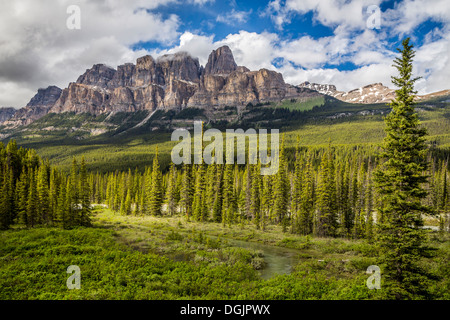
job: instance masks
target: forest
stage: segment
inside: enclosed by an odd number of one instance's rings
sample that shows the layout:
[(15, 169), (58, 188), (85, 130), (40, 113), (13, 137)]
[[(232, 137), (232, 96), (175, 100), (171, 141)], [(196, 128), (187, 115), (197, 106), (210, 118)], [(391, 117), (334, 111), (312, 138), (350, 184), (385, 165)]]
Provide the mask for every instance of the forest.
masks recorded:
[[(374, 224), (383, 218), (376, 210), (379, 197), (373, 185), (372, 176), (377, 167), (374, 147), (343, 147), (313, 148), (297, 147), (294, 160), (290, 163), (285, 155), (283, 142), (280, 151), (280, 170), (274, 176), (261, 176), (259, 165), (229, 165), (225, 164), (172, 166), (163, 174), (156, 155), (151, 166), (147, 167), (142, 173), (137, 170), (118, 171), (107, 174), (88, 172), (83, 157), (79, 165), (75, 158), (69, 175), (58, 170), (39, 158), (33, 150), (18, 149), (14, 140), (5, 147), (0, 145), (1, 172), (2, 186), (1, 212), (2, 230), (15, 223), (29, 227), (41, 225), (52, 225), (67, 228), (75, 226), (89, 226), (90, 204), (105, 204), (113, 210), (123, 215), (147, 215), (160, 216), (185, 215), (188, 220), (220, 223), (227, 225), (251, 223), (263, 231), (268, 223), (282, 225), (284, 232), (323, 237), (373, 238)], [(426, 186), (428, 195), (424, 202), (433, 208), (441, 230), (449, 231), (449, 189), (450, 185), (448, 155), (442, 152), (430, 152), (428, 156), (431, 165), (428, 174), (429, 180)]]

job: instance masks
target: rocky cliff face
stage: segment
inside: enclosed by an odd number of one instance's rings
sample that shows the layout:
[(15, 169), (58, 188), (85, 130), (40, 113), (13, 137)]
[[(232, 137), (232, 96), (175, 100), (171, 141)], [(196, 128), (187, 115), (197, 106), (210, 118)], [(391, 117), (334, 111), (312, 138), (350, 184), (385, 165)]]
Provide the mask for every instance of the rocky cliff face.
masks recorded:
[(99, 114), (121, 112), (134, 112), (142, 110), (154, 111), (158, 109), (165, 110), (173, 109), (178, 110), (189, 107), (205, 108), (210, 113), (224, 106), (244, 107), (249, 104), (280, 101), (284, 99), (302, 99), (325, 94), (350, 103), (380, 103), (389, 102), (394, 96), (394, 90), (388, 88), (379, 83), (367, 86), (347, 92), (338, 91), (334, 85), (323, 85), (306, 82), (296, 86), (286, 84), (280, 73), (265, 69), (251, 71), (245, 67), (237, 65), (229, 47), (224, 46), (212, 52), (205, 67), (201, 67), (198, 60), (185, 52), (162, 56), (156, 59), (148, 55), (137, 59), (136, 64), (129, 63), (119, 66), (115, 69), (102, 64), (96, 64), (63, 90), (56, 87), (41, 89), (25, 108), (20, 109), (7, 123), (11, 125), (20, 125), (27, 124), (43, 116), (49, 112), (58, 113), (70, 112)]
[(308, 88), (333, 97), (344, 102), (369, 104), (376, 103), (388, 103), (395, 98), (395, 90), (389, 88), (380, 83), (371, 84), (363, 87), (346, 92), (338, 91), (334, 85), (320, 84), (305, 82), (301, 84), (300, 83), (299, 87)]
[(200, 66), (198, 60), (184, 52), (161, 56), (156, 60), (150, 56), (145, 56), (138, 59), (135, 65), (130, 63), (120, 66), (116, 70), (101, 64), (95, 65), (78, 78), (77, 82), (71, 84), (63, 92), (50, 111), (55, 113), (70, 112), (87, 112), (96, 114), (125, 111), (130, 112), (142, 110), (169, 109), (182, 109), (187, 107), (244, 106), (250, 103), (256, 104), (261, 102), (276, 101), (298, 95), (299, 91), (285, 83), (281, 74), (267, 69), (252, 71), (244, 67), (238, 67), (228, 46), (224, 46), (212, 52), (205, 67)]
[(17, 110), (13, 108), (0, 108), (0, 125), (6, 121), (12, 118), (16, 112)]
[(234, 59), (232, 52), (228, 46), (224, 46), (213, 51), (210, 55), (208, 59), (207, 65), (205, 67), (205, 75), (227, 75), (235, 71), (238, 67)]
[(6, 125), (11, 126), (15, 126), (26, 125), (46, 115), (60, 97), (63, 90), (55, 86), (50, 86), (45, 89), (39, 89), (38, 92), (30, 101), (25, 107), (20, 109), (16, 111), (13, 117), (3, 123)]

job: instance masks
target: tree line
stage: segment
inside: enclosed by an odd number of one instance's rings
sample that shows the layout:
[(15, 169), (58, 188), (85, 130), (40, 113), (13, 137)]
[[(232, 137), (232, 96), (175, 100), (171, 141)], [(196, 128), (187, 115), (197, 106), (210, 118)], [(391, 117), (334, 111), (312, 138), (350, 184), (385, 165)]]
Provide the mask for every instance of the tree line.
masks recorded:
[[(379, 195), (374, 187), (373, 175), (378, 166), (378, 161), (375, 156), (376, 149), (371, 147), (362, 147), (329, 146), (325, 148), (311, 148), (297, 147), (293, 163), (289, 163), (285, 153), (284, 138), (280, 148), (280, 167), (278, 173), (272, 176), (260, 176), (260, 165), (198, 164), (176, 166), (172, 164), (166, 173), (162, 172), (156, 154), (152, 166), (147, 167), (144, 172), (134, 171), (114, 172), (106, 174), (94, 173), (89, 174), (90, 202), (106, 204), (111, 209), (125, 215), (152, 215), (156, 216), (182, 214), (189, 220), (222, 223), (226, 225), (252, 223), (259, 229), (264, 230), (268, 224), (280, 224), (284, 231), (305, 235), (314, 235), (324, 237), (373, 238), (375, 222), (383, 220), (383, 213), (375, 209), (379, 206)], [(441, 229), (448, 229), (449, 189), (449, 179), (448, 160), (433, 159), (430, 152), (429, 161), (434, 164), (428, 171), (430, 177), (426, 187), (429, 191), (424, 202), (440, 212)]]
[(0, 141), (0, 229), (8, 229), (11, 225), (15, 224), (31, 228), (38, 226), (60, 226), (64, 228), (69, 228), (77, 226), (89, 226), (91, 209), (90, 198), (90, 187), (88, 183), (88, 175), (84, 158), (79, 165), (74, 158), (70, 174), (65, 173), (51, 166), (48, 161), (41, 160), (33, 149), (18, 148), (16, 141), (12, 140), (5, 146)]

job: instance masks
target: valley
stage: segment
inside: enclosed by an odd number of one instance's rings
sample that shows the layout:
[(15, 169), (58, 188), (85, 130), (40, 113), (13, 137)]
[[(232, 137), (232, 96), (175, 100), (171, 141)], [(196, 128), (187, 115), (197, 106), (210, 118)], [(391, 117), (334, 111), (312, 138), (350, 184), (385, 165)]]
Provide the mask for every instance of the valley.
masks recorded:
[[(382, 263), (377, 233), (385, 218), (380, 194), (374, 177), (384, 165), (378, 157), (386, 132), (386, 120), (392, 113), (389, 104), (396, 92), (379, 83), (347, 92), (337, 91), (334, 86), (306, 83), (297, 86), (285, 83), (281, 74), (265, 69), (254, 71), (236, 64), (230, 48), (223, 46), (212, 52), (205, 67), (189, 54), (181, 52), (154, 58), (146, 55), (116, 69), (97, 63), (64, 89), (53, 86), (41, 90), (20, 110), (3, 109), (0, 126), (0, 172), (2, 192), (0, 199), (0, 270), (1, 299), (234, 299), (249, 300), (282, 299), (393, 299), (386, 291), (370, 290), (366, 285), (368, 267)], [(449, 217), (450, 93), (443, 91), (416, 99), (415, 111), (422, 127), (427, 129), (423, 147), (430, 165), (423, 174), (429, 175), (421, 201), (433, 211), (432, 215), (421, 214), (417, 220), (425, 242), (433, 253), (418, 259), (419, 266), (428, 272), (427, 292), (407, 292), (405, 299), (449, 299)], [(281, 134), (280, 169), (274, 176), (260, 176), (260, 164), (233, 165), (172, 164), (171, 151), (177, 143), (170, 140), (172, 132), (180, 128), (192, 129), (195, 121), (202, 121), (205, 129), (279, 129)], [(83, 291), (68, 291), (64, 284), (68, 265), (80, 265), (83, 275)], [(422, 218), (427, 229), (422, 231)]]

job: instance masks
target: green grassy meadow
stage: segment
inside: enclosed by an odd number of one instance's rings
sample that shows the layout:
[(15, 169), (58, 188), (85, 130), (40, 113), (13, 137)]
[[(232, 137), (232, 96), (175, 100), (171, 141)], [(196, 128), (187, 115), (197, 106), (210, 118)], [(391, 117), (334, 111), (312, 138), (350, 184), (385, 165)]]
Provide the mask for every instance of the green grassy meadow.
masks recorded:
[[(250, 225), (243, 225), (230, 228), (214, 223), (198, 223), (186, 221), (184, 217), (176, 216), (166, 218), (121, 216), (98, 206), (93, 215), (94, 224), (92, 228), (79, 228), (64, 230), (55, 228), (15, 229), (0, 232), (0, 299), (6, 300), (27, 299), (95, 300), (182, 299), (266, 300), (345, 299), (379, 299), (382, 290), (370, 290), (365, 286), (368, 276), (365, 272), (369, 265), (376, 264), (377, 255), (370, 243), (345, 239), (313, 238), (282, 233), (277, 225), (263, 232)], [(258, 272), (264, 265), (265, 256), (260, 251), (231, 246), (228, 240), (237, 239), (255, 243), (263, 243), (276, 247), (290, 247), (298, 252), (298, 263), (290, 274), (274, 275), (269, 279), (262, 279)], [(450, 256), (450, 244), (448, 236), (431, 231), (428, 234), (428, 242), (437, 248), (435, 257), (421, 261), (437, 278), (430, 290), (435, 299), (450, 299), (450, 267), (448, 263)], [(69, 275), (65, 272), (70, 265), (78, 265), (81, 271), (81, 290), (69, 290), (65, 284)]]

